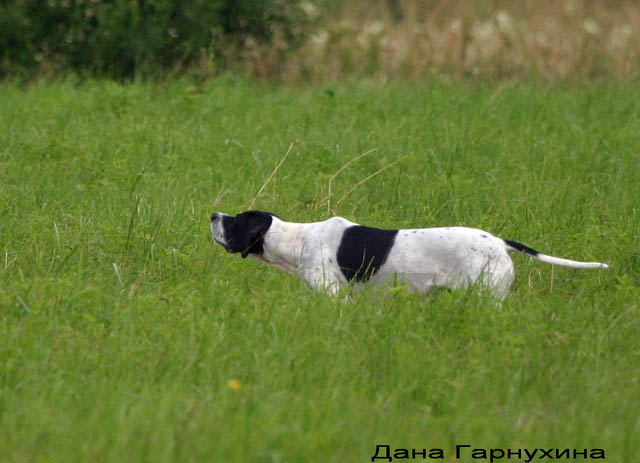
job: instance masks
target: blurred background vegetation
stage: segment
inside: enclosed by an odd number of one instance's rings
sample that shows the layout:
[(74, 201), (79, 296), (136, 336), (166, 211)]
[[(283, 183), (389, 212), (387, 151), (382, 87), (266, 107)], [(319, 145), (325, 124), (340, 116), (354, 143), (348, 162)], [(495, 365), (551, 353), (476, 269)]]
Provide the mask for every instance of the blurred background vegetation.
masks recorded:
[(15, 76), (26, 79), (72, 73), (81, 75), (106, 76), (126, 80), (139, 77), (164, 78), (187, 72), (206, 77), (225, 71), (241, 72), (262, 80), (282, 82), (321, 81), (369, 76), (414, 79), (436, 76), (443, 79), (472, 77), (493, 79), (538, 78), (550, 80), (637, 79), (640, 69), (640, 2), (625, 0), (538, 0), (534, 2), (507, 0), (116, 0), (4, 0), (0, 5), (0, 77)]

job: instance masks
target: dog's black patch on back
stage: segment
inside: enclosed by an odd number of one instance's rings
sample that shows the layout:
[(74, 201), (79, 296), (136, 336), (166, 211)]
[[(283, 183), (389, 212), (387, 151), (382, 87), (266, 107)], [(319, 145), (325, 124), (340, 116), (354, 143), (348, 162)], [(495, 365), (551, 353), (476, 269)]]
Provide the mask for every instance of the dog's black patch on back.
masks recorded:
[(360, 282), (369, 280), (385, 262), (399, 230), (386, 230), (357, 225), (347, 228), (344, 232), (337, 253), (337, 263), (348, 282), (354, 280)]

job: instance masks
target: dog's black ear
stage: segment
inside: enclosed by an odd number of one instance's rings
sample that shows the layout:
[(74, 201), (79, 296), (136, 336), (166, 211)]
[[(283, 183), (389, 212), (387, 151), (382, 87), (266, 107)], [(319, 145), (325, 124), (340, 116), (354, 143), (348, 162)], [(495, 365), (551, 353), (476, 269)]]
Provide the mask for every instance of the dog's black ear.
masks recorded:
[(233, 226), (234, 230), (235, 248), (236, 252), (241, 252), (242, 258), (246, 258), (250, 253), (259, 254), (263, 253), (264, 236), (273, 222), (271, 214), (259, 211), (250, 211), (239, 214), (235, 218)]

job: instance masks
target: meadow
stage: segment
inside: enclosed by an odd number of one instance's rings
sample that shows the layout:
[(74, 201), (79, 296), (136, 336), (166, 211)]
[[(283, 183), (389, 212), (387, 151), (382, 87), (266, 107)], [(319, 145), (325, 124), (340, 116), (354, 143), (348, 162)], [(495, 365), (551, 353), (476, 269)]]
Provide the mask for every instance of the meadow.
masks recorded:
[[(455, 445), (509, 449), (605, 449), (607, 463), (640, 462), (640, 112), (640, 87), (622, 83), (566, 85), (365, 81), (309, 88), (275, 87), (223, 76), (207, 82), (130, 83), (64, 80), (26, 85), (0, 83), (0, 460), (4, 462), (370, 462), (377, 444), (396, 449), (443, 449), (446, 461), (455, 461)], [(553, 255), (609, 263), (609, 271), (559, 269), (514, 254), (517, 281), (501, 306), (476, 290), (443, 292), (429, 299), (397, 287), (355, 291), (346, 300), (311, 291), (286, 273), (228, 253), (211, 242), (208, 219), (214, 210), (235, 214), (250, 207), (274, 212), (290, 221), (315, 221), (337, 214), (359, 223), (386, 228), (455, 225), (478, 227)]]

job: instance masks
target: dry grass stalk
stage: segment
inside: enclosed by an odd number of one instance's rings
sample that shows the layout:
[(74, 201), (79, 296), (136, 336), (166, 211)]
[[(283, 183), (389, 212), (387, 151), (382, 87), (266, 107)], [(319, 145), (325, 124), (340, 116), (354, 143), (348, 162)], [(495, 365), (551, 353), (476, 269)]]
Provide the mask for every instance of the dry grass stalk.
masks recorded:
[(335, 178), (344, 170), (353, 163), (371, 153), (376, 151), (376, 148), (373, 148), (355, 157), (342, 166), (341, 168), (337, 170), (329, 180), (328, 185), (328, 195), (326, 200), (327, 204), (328, 212), (331, 212), (331, 205), (332, 187), (332, 183)]
[(287, 158), (294, 144), (293, 141), (285, 154), (275, 167), (274, 169), (265, 181), (257, 193), (251, 201), (247, 209), (253, 209), (255, 202), (260, 196), (267, 185), (274, 177), (284, 162)]
[(378, 175), (406, 158), (406, 156), (404, 156), (390, 163), (371, 174), (360, 181), (347, 190), (344, 194), (336, 203), (336, 207), (354, 190), (372, 178)]
[(245, 65), (249, 72), (261, 78), (289, 81), (311, 80), (320, 81), (367, 76), (417, 79), (432, 76), (501, 79), (540, 77), (550, 80), (579, 80), (599, 78), (636, 79), (640, 73), (640, 3), (624, 0), (606, 2), (591, 0), (543, 0), (532, 2), (449, 0), (414, 1), (390, 0), (383, 1), (345, 0), (340, 11), (325, 19), (302, 48), (287, 52), (284, 41), (271, 50), (250, 50)]

